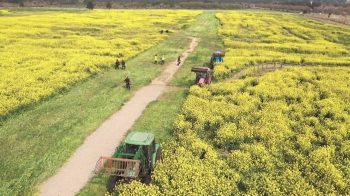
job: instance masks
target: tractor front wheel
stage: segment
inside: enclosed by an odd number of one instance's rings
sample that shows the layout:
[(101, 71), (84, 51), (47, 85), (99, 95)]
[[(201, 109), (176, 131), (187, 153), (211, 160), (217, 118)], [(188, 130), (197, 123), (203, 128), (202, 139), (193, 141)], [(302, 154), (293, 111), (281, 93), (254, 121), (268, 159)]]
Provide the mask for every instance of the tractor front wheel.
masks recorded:
[(159, 147), (156, 154), (156, 161), (162, 161), (162, 151), (160, 147)]
[(142, 181), (144, 184), (149, 185), (151, 181), (151, 174), (149, 174), (143, 178)]
[(111, 176), (108, 188), (108, 192), (111, 193), (115, 192), (116, 185), (119, 180), (120, 180), (122, 179), (118, 176)]

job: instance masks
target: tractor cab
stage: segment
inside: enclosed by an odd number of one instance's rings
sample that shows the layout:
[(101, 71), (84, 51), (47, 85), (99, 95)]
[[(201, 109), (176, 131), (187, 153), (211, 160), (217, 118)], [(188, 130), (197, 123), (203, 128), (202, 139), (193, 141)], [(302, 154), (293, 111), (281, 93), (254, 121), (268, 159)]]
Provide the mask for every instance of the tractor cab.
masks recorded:
[[(128, 152), (128, 150), (133, 150), (134, 158), (135, 159), (139, 158), (136, 156), (138, 153), (140, 158), (145, 159), (145, 165), (144, 169), (149, 171), (153, 170), (153, 166), (154, 166), (150, 160), (152, 160), (152, 154), (155, 153), (156, 148), (155, 143), (154, 134), (142, 132), (131, 132), (127, 137), (125, 140), (125, 151)], [(117, 157), (118, 156), (118, 150), (113, 156), (113, 157)], [(141, 163), (143, 162), (141, 159)]]
[(207, 67), (200, 67), (198, 68), (192, 68), (191, 71), (196, 73), (196, 77), (195, 84), (202, 86), (204, 84), (211, 84), (212, 80), (212, 76), (211, 69)]
[(224, 61), (224, 59), (225, 53), (221, 51), (214, 51), (211, 58), (211, 64), (213, 65), (215, 63), (219, 63)]

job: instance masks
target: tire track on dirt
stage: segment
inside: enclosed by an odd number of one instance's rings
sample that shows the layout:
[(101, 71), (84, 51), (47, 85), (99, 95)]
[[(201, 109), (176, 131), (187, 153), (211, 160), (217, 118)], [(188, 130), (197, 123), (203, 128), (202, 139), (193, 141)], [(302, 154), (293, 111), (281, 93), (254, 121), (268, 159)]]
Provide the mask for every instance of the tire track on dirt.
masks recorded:
[[(256, 73), (259, 75), (262, 75), (267, 73), (270, 72), (277, 70), (283, 69), (289, 66), (277, 66), (273, 64), (267, 64), (269, 65), (265, 65), (265, 67), (258, 67), (252, 66), (254, 67), (248, 67), (236, 73), (231, 77), (225, 80), (224, 82), (228, 82), (230, 81), (239, 79), (245, 75), (246, 75), (247, 72), (251, 70), (256, 69)], [(260, 70), (260, 74), (259, 72)]]

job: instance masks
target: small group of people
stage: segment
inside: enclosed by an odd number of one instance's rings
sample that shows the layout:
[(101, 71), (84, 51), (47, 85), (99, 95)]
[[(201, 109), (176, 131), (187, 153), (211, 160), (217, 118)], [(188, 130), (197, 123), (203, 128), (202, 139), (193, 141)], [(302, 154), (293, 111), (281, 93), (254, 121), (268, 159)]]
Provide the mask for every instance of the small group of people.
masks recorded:
[[(154, 64), (157, 64), (158, 62), (158, 57), (157, 53), (154, 57)], [(162, 66), (165, 62), (165, 57), (164, 54), (161, 58), (160, 64), (161, 62)], [(177, 64), (179, 66), (181, 62), (181, 57), (179, 56), (178, 55)]]
[(117, 58), (115, 64), (115, 69), (119, 69), (120, 63), (121, 65), (123, 70), (125, 70), (126, 66), (126, 62), (123, 60), (122, 59), (121, 64)]
[[(115, 65), (115, 69), (119, 69), (121, 63), (122, 68), (121, 66), (121, 69), (125, 70), (126, 66), (126, 63), (123, 59), (120, 63), (119, 59), (116, 59)], [(127, 76), (124, 80), (125, 85), (126, 83), (126, 87), (129, 91), (130, 89), (130, 78)]]
[[(126, 87), (129, 91), (130, 90), (130, 86), (131, 82), (130, 83), (130, 78), (127, 76), (124, 80), (125, 85), (126, 83)], [(119, 67), (120, 63), (118, 59), (116, 59), (115, 68), (115, 69), (119, 69)], [(178, 56), (177, 61), (177, 66), (179, 66), (181, 62), (181, 58), (182, 57)], [(158, 57), (156, 54), (154, 57), (154, 63), (157, 64), (158, 62)], [(125, 64), (126, 64), (124, 60), (122, 60), (121, 65), (122, 65), (122, 69), (125, 70)], [(164, 64), (165, 60), (164, 54), (161, 58), (161, 64)]]
[[(165, 62), (165, 55), (162, 55), (160, 63), (161, 64), (163, 65)], [(157, 64), (158, 62), (158, 57), (157, 53), (154, 57), (154, 63)]]

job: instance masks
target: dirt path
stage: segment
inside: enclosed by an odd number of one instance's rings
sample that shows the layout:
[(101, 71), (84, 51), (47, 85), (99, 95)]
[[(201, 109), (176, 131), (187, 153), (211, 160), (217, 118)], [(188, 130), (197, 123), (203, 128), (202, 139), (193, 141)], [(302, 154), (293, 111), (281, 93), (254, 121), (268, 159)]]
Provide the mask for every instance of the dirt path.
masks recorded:
[(311, 13), (313, 14), (304, 14), (304, 16), (310, 18), (323, 22), (337, 25), (344, 26), (349, 26), (350, 24), (350, 20), (345, 18), (344, 16), (340, 16), (338, 15), (339, 18), (328, 18), (328, 15), (326, 14), (322, 14), (322, 15), (315, 13)]
[(42, 185), (40, 196), (73, 196), (77, 194), (93, 176), (93, 170), (97, 161), (100, 156), (111, 156), (114, 152), (116, 147), (124, 138), (125, 133), (129, 130), (140, 115), (149, 103), (157, 99), (166, 89), (166, 85), (173, 77), (173, 76), (185, 61), (188, 56), (198, 44), (199, 40), (198, 38), (191, 37), (192, 41), (188, 49), (181, 55), (181, 63), (178, 67), (176, 61), (170, 63), (160, 76), (152, 81), (150, 85), (144, 87), (137, 91), (133, 97), (117, 112), (110, 117), (94, 132), (90, 135), (61, 169), (59, 172), (50, 178)]

